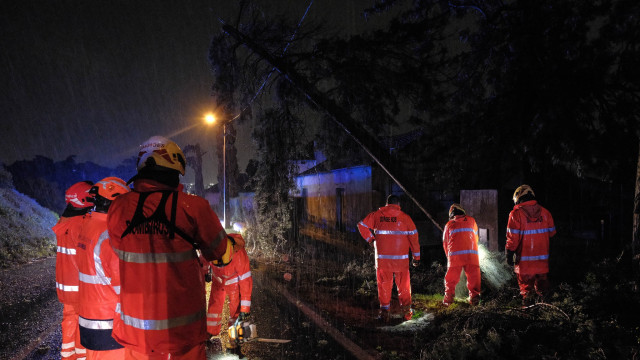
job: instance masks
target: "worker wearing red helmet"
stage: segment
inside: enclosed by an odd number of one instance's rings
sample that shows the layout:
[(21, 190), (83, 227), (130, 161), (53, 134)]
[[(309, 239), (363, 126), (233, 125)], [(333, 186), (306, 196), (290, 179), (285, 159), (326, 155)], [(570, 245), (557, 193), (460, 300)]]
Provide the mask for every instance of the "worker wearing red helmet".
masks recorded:
[(475, 219), (467, 214), (462, 206), (454, 203), (449, 210), (449, 220), (445, 226), (443, 233), (443, 245), (444, 251), (447, 257), (447, 272), (445, 276), (445, 295), (442, 303), (446, 306), (452, 304), (455, 294), (455, 289), (460, 277), (461, 271), (464, 270), (467, 278), (467, 286), (469, 294), (469, 303), (473, 305), (477, 305), (480, 299), (481, 283), (481, 273), (479, 265), (478, 242), (478, 228)]
[(420, 257), (420, 250), (418, 234), (416, 227), (410, 216), (401, 211), (399, 198), (394, 195), (389, 195), (385, 206), (369, 214), (357, 225), (361, 235), (375, 250), (375, 261), (380, 307), (377, 319), (387, 322), (390, 316), (390, 310), (391, 294), (395, 278), (401, 310), (405, 320), (410, 320), (413, 314), (411, 307), (411, 291), (409, 267), (410, 252), (413, 259), (412, 263), (414, 267), (419, 265)]
[(506, 255), (508, 264), (513, 266), (517, 277), (524, 306), (534, 304), (536, 294), (543, 300), (549, 288), (548, 274), (549, 270), (549, 239), (557, 233), (551, 213), (546, 209), (538, 204), (533, 191), (529, 185), (523, 184), (516, 189), (513, 195), (514, 207), (509, 216), (507, 227)]
[(112, 338), (113, 320), (116, 315), (116, 308), (118, 303), (120, 285), (118, 257), (110, 246), (107, 228), (107, 213), (111, 204), (115, 198), (131, 191), (124, 180), (114, 177), (108, 177), (99, 181), (89, 190), (94, 196), (95, 207), (84, 224), (78, 238), (79, 295), (80, 299), (79, 314), (79, 324), (81, 343), (87, 350), (87, 359), (112, 360), (121, 360), (124, 355), (124, 348)]
[(137, 161), (137, 175), (129, 181), (134, 181), (133, 191), (118, 197), (111, 206), (107, 220), (111, 245), (118, 256), (121, 280), (119, 317), (114, 320), (113, 338), (125, 347), (125, 359), (205, 359), (205, 344), (208, 339), (206, 328), (206, 303), (204, 279), (198, 259), (198, 250), (207, 261), (220, 260), (227, 251), (226, 234), (218, 217), (204, 198), (184, 193), (178, 178), (185, 173), (185, 155), (175, 142), (160, 136), (153, 136), (141, 145)]
[(67, 205), (59, 220), (52, 229), (56, 235), (57, 242), (56, 265), (56, 286), (58, 299), (63, 305), (63, 310), (61, 326), (62, 334), (61, 356), (62, 360), (71, 359), (84, 360), (87, 351), (81, 344), (78, 329), (78, 314), (79, 290), (78, 269), (76, 257), (76, 248), (78, 236), (86, 214), (93, 208), (93, 195), (88, 192), (94, 183), (90, 181), (81, 181), (70, 186), (65, 193), (65, 201)]
[[(226, 295), (229, 300), (229, 313), (228, 326), (232, 326), (237, 321), (245, 321), (250, 316), (252, 287), (253, 282), (251, 274), (249, 259), (244, 246), (245, 242), (241, 234), (229, 234), (228, 240), (232, 243), (233, 255), (230, 261), (226, 264), (222, 261), (211, 263), (212, 276), (211, 287), (207, 316), (207, 330), (209, 334), (216, 336), (220, 334), (222, 323), (222, 312)], [(236, 344), (230, 343), (233, 348)]]

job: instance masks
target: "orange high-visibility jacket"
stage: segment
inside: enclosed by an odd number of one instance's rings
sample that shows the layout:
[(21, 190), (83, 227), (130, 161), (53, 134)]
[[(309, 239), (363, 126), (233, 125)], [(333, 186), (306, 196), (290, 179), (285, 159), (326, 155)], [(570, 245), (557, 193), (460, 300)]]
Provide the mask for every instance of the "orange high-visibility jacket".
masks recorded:
[(507, 234), (506, 249), (510, 251), (515, 251), (519, 257), (519, 263), (515, 265), (515, 272), (522, 274), (543, 274), (549, 272), (548, 259), (549, 261), (549, 238), (554, 236), (556, 233), (554, 222), (550, 212), (538, 204), (536, 200), (529, 201), (515, 205), (513, 209), (510, 213), (507, 228)]
[(415, 224), (409, 216), (400, 210), (400, 206), (395, 204), (392, 204), (382, 207), (366, 216), (362, 221), (358, 223), (358, 228), (362, 237), (368, 242), (375, 241), (375, 249), (376, 269), (395, 271), (400, 271), (408, 269), (409, 265), (409, 255), (410, 251), (415, 260), (420, 260), (420, 248), (418, 234)]
[(79, 298), (78, 292), (79, 292), (78, 268), (76, 258), (76, 248), (78, 236), (84, 219), (84, 215), (79, 215), (70, 217), (61, 217), (57, 223), (52, 229), (56, 235), (57, 242), (56, 265), (56, 284), (58, 299), (62, 303), (74, 306), (78, 304)]
[(226, 249), (226, 234), (216, 214), (204, 198), (182, 192), (182, 186), (173, 188), (148, 179), (139, 179), (134, 182), (134, 191), (118, 196), (111, 204), (108, 215), (108, 227), (111, 244), (119, 258), (121, 285), (119, 316), (114, 319), (113, 337), (124, 346), (143, 354), (174, 353), (185, 351), (207, 340), (206, 323), (205, 285), (196, 251), (190, 241), (196, 243), (207, 261), (220, 260)]
[(79, 277), (79, 294), (80, 298), (79, 315), (85, 319), (110, 320), (114, 318), (116, 306), (119, 300), (118, 295), (120, 287), (119, 280), (119, 260), (110, 245), (107, 229), (107, 214), (103, 213), (93, 212), (86, 217), (88, 217), (83, 226), (78, 238), (77, 250)]
[[(240, 312), (250, 313), (252, 288), (253, 281), (251, 275), (249, 259), (245, 249), (241, 248), (234, 253), (232, 260), (227, 266), (220, 267), (216, 266), (212, 266), (212, 276), (213, 274), (212, 288), (224, 286), (226, 291), (236, 291), (236, 286), (239, 290), (240, 294)], [(234, 308), (229, 311), (234, 311)]]
[(448, 267), (470, 265), (479, 265), (478, 244), (478, 228), (474, 217), (463, 215), (456, 215), (453, 219), (449, 220), (445, 226), (443, 233), (443, 247), (448, 260)]

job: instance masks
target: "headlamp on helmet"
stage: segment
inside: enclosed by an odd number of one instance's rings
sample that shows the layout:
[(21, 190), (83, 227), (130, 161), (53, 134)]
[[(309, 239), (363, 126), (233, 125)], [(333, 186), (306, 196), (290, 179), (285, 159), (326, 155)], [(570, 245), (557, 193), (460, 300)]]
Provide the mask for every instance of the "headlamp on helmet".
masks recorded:
[(454, 216), (459, 215), (466, 215), (466, 211), (464, 209), (460, 204), (455, 203), (451, 205), (449, 211), (449, 219), (452, 219)]
[[(525, 184), (523, 184), (516, 189), (513, 195), (513, 198), (514, 204), (518, 204), (524, 200), (532, 199), (536, 197), (535, 196), (534, 192), (530, 186)], [(523, 199), (524, 196), (528, 194), (527, 199)]]
[(184, 154), (178, 145), (174, 142), (162, 136), (153, 136), (140, 145), (140, 149), (137, 160), (137, 170), (139, 171), (144, 168), (149, 167), (157, 167), (174, 170), (178, 171), (183, 176), (185, 173), (186, 162)]

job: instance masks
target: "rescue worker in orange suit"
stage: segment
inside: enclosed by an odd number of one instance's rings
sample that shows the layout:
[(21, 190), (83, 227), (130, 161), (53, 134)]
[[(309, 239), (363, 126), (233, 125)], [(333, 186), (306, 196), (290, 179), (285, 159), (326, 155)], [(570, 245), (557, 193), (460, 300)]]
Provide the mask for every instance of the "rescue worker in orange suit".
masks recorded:
[(543, 301), (549, 288), (548, 274), (549, 270), (549, 239), (557, 233), (551, 213), (537, 203), (534, 192), (530, 186), (523, 184), (514, 191), (513, 200), (515, 205), (509, 216), (507, 227), (506, 255), (508, 264), (514, 266), (524, 307), (533, 304), (537, 294)]
[(391, 294), (394, 282), (394, 276), (398, 294), (400, 307), (405, 320), (410, 320), (413, 314), (411, 307), (411, 291), (409, 267), (410, 252), (413, 259), (412, 263), (414, 267), (419, 266), (420, 256), (420, 250), (418, 234), (415, 224), (407, 214), (401, 211), (399, 199), (396, 195), (389, 195), (385, 206), (369, 214), (357, 225), (361, 235), (375, 250), (375, 263), (380, 307), (378, 317), (380, 321), (388, 322), (390, 317), (390, 310)]
[(467, 278), (467, 286), (469, 294), (468, 302), (472, 305), (477, 305), (480, 299), (481, 283), (481, 273), (479, 265), (478, 244), (478, 228), (474, 218), (467, 215), (465, 210), (461, 205), (454, 203), (449, 210), (449, 220), (445, 226), (443, 233), (443, 246), (445, 254), (447, 257), (447, 272), (445, 276), (445, 295), (442, 303), (446, 306), (452, 305), (455, 294), (455, 289), (460, 277), (461, 271), (464, 270)]
[(85, 360), (86, 350), (80, 343), (80, 335), (78, 329), (78, 316), (79, 290), (78, 269), (76, 257), (77, 252), (76, 247), (79, 233), (86, 214), (93, 208), (92, 195), (88, 193), (94, 182), (89, 181), (81, 181), (70, 186), (65, 193), (65, 201), (67, 205), (60, 219), (52, 229), (56, 235), (57, 241), (56, 266), (56, 284), (58, 300), (63, 304), (63, 313), (61, 325), (62, 334), (61, 359), (66, 360)]
[[(230, 263), (226, 264), (219, 262), (211, 262), (212, 275), (211, 288), (207, 316), (207, 332), (215, 337), (220, 334), (222, 322), (222, 313), (226, 295), (229, 299), (229, 314), (228, 327), (233, 326), (236, 321), (246, 321), (250, 315), (252, 288), (253, 281), (251, 274), (249, 258), (244, 247), (245, 243), (243, 237), (239, 234), (229, 234), (229, 240), (233, 245), (233, 256)], [(231, 343), (230, 346), (234, 348), (236, 344)]]
[(116, 308), (119, 297), (119, 276), (118, 259), (109, 243), (107, 228), (107, 213), (110, 205), (115, 198), (130, 191), (124, 180), (114, 177), (108, 177), (96, 183), (89, 191), (94, 195), (95, 210), (90, 214), (85, 222), (79, 235), (78, 242), (79, 294), (80, 298), (79, 321), (80, 336), (82, 345), (87, 349), (87, 360), (121, 360), (124, 355), (124, 348), (112, 338), (113, 319), (116, 315)]
[(205, 344), (208, 339), (206, 328), (206, 303), (204, 278), (198, 259), (198, 249), (207, 261), (221, 260), (225, 253), (229, 253), (227, 237), (218, 217), (204, 198), (184, 193), (178, 178), (185, 173), (185, 155), (175, 142), (160, 136), (153, 136), (141, 145), (137, 160), (137, 174), (130, 181), (134, 182), (133, 191), (118, 197), (111, 205), (107, 219), (110, 241), (119, 259), (121, 285), (119, 315), (114, 321), (113, 338), (125, 347), (125, 359), (205, 359)]

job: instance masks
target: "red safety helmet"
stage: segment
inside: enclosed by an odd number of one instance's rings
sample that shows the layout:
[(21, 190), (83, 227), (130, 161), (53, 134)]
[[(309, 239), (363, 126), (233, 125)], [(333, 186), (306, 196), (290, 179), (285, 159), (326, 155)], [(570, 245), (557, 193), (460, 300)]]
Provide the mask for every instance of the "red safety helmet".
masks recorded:
[(93, 185), (93, 182), (89, 181), (82, 181), (72, 185), (66, 190), (65, 195), (65, 202), (75, 208), (85, 208), (93, 206), (93, 201), (94, 195), (89, 192)]
[(100, 196), (108, 200), (114, 200), (117, 196), (121, 195), (130, 191), (130, 189), (127, 185), (125, 181), (119, 178), (115, 177), (108, 177), (103, 179), (98, 182), (91, 188), (90, 193)]

